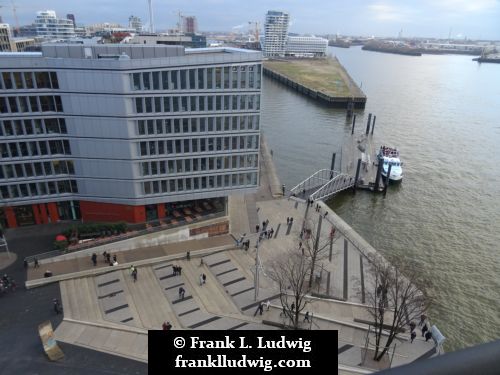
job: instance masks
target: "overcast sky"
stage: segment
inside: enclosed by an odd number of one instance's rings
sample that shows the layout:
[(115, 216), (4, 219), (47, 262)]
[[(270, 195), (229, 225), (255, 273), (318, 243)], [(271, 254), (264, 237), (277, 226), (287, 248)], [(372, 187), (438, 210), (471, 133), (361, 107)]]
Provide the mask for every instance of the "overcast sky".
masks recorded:
[[(401, 29), (404, 36), (423, 36), (447, 38), (450, 32), (454, 38), (487, 39), (500, 39), (500, 0), (355, 0), (348, 1), (326, 0), (246, 0), (153, 0), (155, 25), (157, 30), (175, 27), (178, 13), (197, 16), (200, 31), (227, 31), (248, 30), (248, 21), (259, 21), (263, 24), (266, 11), (271, 9), (289, 11), (292, 22), (289, 32), (319, 34), (334, 33), (357, 35), (397, 36)], [(148, 25), (148, 0), (13, 0), (17, 7), (17, 14), (21, 25), (33, 23), (37, 10), (54, 9), (60, 17), (70, 13), (75, 14), (77, 24), (86, 24), (107, 22), (127, 25), (129, 16), (133, 14), (142, 18), (144, 24)], [(10, 0), (2, 0), (0, 11), (4, 21), (15, 26)]]

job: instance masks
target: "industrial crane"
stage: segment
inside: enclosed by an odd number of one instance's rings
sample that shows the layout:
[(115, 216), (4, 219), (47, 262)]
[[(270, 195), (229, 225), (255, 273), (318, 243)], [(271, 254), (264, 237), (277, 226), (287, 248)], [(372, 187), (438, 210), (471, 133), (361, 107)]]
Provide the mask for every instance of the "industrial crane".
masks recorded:
[(255, 42), (259, 42), (259, 33), (260, 23), (257, 21), (248, 21), (249, 27), (255, 26), (254, 27), (254, 34)]

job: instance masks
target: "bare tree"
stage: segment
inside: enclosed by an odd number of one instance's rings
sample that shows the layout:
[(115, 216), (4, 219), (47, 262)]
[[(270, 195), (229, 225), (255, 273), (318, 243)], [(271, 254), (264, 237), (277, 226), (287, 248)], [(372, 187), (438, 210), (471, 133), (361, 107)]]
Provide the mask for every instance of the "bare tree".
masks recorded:
[(322, 216), (318, 214), (317, 219), (311, 217), (305, 222), (302, 236), (302, 240), (304, 244), (305, 254), (309, 259), (310, 266), (309, 287), (312, 288), (315, 268), (318, 262), (328, 257), (328, 252), (333, 240), (333, 236), (321, 236)]
[(369, 256), (374, 278), (367, 288), (366, 294), (369, 314), (373, 317), (375, 332), (375, 343), (374, 360), (379, 361), (384, 357), (398, 333), (403, 332), (410, 322), (417, 319), (428, 309), (430, 301), (423, 288), (424, 282), (422, 274), (416, 269), (400, 262), (396, 264), (390, 264), (384, 259), (379, 256)]
[(279, 286), (281, 303), (285, 317), (289, 317), (295, 330), (299, 327), (300, 319), (299, 321), (300, 314), (305, 308), (307, 301), (305, 297), (309, 290), (307, 283), (307, 278), (309, 273), (310, 267), (308, 259), (302, 255), (298, 249), (289, 250), (287, 257), (280, 257), (271, 262), (268, 273), (269, 277)]

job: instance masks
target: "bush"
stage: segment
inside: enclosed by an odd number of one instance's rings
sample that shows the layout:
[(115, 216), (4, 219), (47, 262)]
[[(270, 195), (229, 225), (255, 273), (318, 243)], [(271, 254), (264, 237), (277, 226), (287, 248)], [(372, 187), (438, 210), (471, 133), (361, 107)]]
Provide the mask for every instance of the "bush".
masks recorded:
[(55, 241), (53, 245), (54, 250), (57, 250), (66, 251), (68, 247), (69, 243), (68, 241)]
[(126, 233), (128, 228), (127, 223), (123, 222), (119, 222), (115, 223), (86, 223), (75, 225), (71, 227), (62, 233), (68, 238), (71, 238), (72, 234), (76, 232), (79, 239), (100, 236), (107, 236), (117, 234)]

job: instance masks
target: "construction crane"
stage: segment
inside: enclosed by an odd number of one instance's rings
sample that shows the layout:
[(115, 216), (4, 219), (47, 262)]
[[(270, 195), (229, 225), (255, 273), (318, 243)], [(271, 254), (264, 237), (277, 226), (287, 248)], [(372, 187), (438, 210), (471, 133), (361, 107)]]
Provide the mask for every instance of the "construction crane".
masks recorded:
[[(16, 34), (19, 34), (20, 27), (19, 25), (19, 21), (17, 15), (17, 8), (19, 8), (15, 5), (13, 0), (11, 0), (11, 4), (13, 15), (15, 22), (15, 28)], [(6, 8), (8, 7), (4, 5), (0, 5), (0, 8)]]
[(254, 27), (254, 34), (255, 42), (259, 42), (259, 33), (260, 23), (257, 21), (248, 21), (248, 22), (250, 29), (253, 25)]

